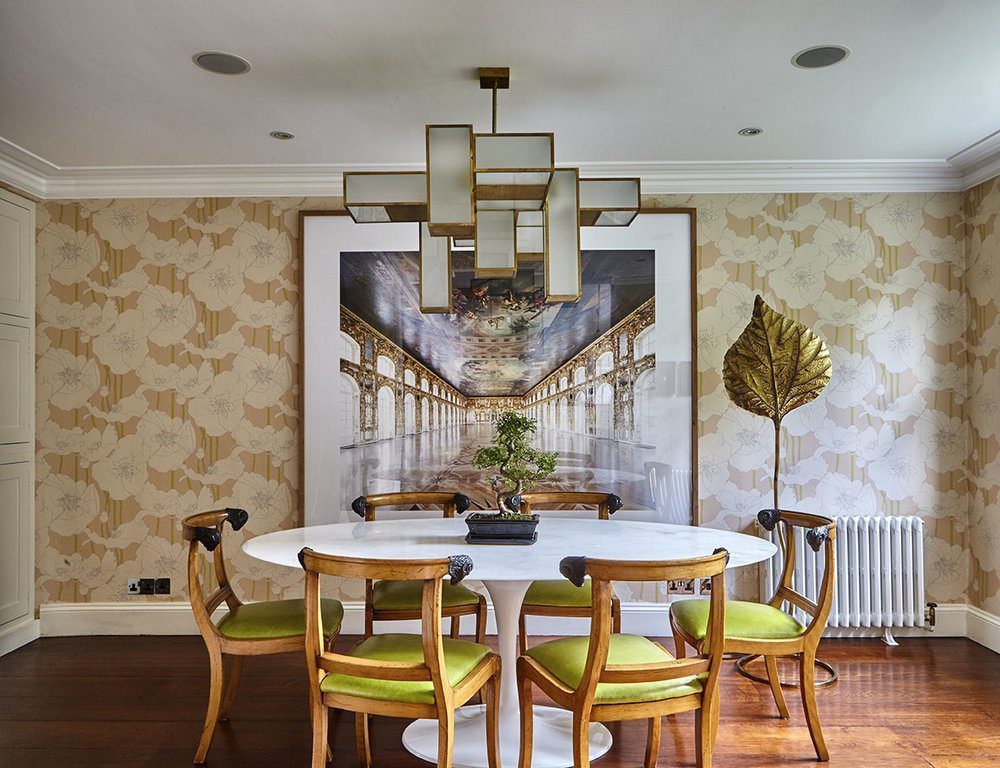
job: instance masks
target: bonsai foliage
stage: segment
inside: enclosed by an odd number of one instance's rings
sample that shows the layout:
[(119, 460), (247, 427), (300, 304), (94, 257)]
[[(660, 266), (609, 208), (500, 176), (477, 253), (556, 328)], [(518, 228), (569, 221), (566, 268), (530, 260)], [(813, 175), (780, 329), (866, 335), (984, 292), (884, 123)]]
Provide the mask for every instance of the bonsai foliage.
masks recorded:
[(530, 446), (529, 441), (536, 431), (536, 420), (514, 411), (500, 413), (495, 426), (495, 433), (492, 443), (478, 449), (473, 459), (473, 465), (481, 469), (495, 468), (497, 472), (491, 479), (491, 485), (496, 497), (497, 509), (504, 512), (503, 497), (509, 495), (518, 495), (554, 472), (557, 453), (538, 450)]

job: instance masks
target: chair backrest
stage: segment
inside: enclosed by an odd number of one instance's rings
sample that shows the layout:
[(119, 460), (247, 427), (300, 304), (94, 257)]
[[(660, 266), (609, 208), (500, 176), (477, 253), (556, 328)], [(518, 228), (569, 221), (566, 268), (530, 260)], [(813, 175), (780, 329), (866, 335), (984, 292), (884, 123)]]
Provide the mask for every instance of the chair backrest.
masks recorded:
[[(714, 692), (723, 660), (725, 609), (725, 583), (724, 572), (730, 556), (725, 549), (716, 549), (712, 555), (675, 561), (624, 561), (577, 557), (565, 557), (560, 564), (560, 572), (575, 585), (582, 586), (587, 575), (592, 579), (592, 614), (588, 656), (583, 674), (575, 693), (588, 706), (592, 703), (598, 683), (640, 683), (683, 678), (709, 673), (703, 690)], [(699, 655), (656, 664), (612, 665), (607, 664), (611, 632), (611, 581), (649, 582), (711, 578), (711, 595), (706, 640)]]
[(376, 510), (380, 507), (388, 507), (414, 505), (433, 506), (438, 506), (442, 508), (443, 518), (453, 518), (456, 512), (460, 514), (464, 513), (472, 503), (471, 499), (463, 494), (447, 492), (400, 492), (361, 496), (357, 497), (351, 504), (352, 510), (367, 521), (375, 520)]
[[(228, 522), (234, 531), (240, 530), (248, 521), (248, 514), (244, 509), (228, 508), (191, 515), (182, 521), (182, 538), (189, 542), (188, 563), (188, 588), (190, 600), (197, 624), (204, 637), (217, 635), (218, 631), (210, 616), (224, 601), (231, 611), (241, 604), (230, 584), (223, 552), (222, 526)], [(212, 553), (215, 576), (219, 586), (212, 594), (206, 597), (200, 579), (200, 547)]]
[(623, 504), (621, 498), (614, 494), (597, 492), (539, 492), (535, 493), (525, 493), (518, 496), (511, 496), (506, 501), (508, 508), (513, 509), (518, 508), (523, 514), (529, 514), (537, 510), (537, 505), (558, 504), (570, 504), (578, 506), (596, 506), (599, 519), (607, 520), (615, 512), (622, 508)]
[[(768, 603), (776, 608), (786, 601), (802, 610), (812, 618), (805, 633), (811, 640), (818, 643), (831, 609), (834, 586), (836, 525), (832, 519), (823, 516), (787, 510), (768, 509), (759, 511), (757, 518), (761, 526), (771, 532), (779, 524), (779, 540), (784, 558), (784, 565), (778, 588)], [(793, 582), (797, 558), (795, 528), (807, 528), (805, 542), (817, 553), (823, 548), (823, 573), (815, 602), (794, 589)]]
[(691, 524), (692, 496), (691, 486), (692, 482), (692, 470), (680, 470), (661, 462), (646, 462), (644, 466), (648, 480), (652, 497), (660, 518), (667, 522), (677, 524)]
[[(457, 584), (473, 570), (473, 562), (468, 555), (457, 555), (444, 558), (421, 560), (389, 560), (343, 557), (321, 554), (305, 547), (298, 556), (306, 575), (305, 601), (306, 623), (306, 653), (313, 693), (319, 696), (319, 685), (327, 674), (336, 673), (360, 677), (398, 681), (432, 681), (437, 703), (450, 699), (452, 687), (447, 677), (442, 644), (441, 618), (443, 577), (449, 576), (452, 584)], [(324, 633), (320, 603), (320, 575), (363, 579), (369, 582), (376, 580), (423, 580), (423, 593), (421, 615), (421, 630), (424, 658), (422, 662), (393, 662), (360, 658), (325, 650), (323, 641)]]

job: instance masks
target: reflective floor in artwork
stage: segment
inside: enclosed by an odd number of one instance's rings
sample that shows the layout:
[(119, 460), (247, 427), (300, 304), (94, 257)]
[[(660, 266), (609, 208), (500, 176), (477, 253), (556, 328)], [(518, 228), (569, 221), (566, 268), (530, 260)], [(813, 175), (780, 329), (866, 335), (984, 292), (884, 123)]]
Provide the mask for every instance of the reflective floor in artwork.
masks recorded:
[[(391, 492), (403, 490), (416, 491), (454, 490), (465, 493), (484, 506), (494, 506), (489, 483), (491, 472), (473, 467), (472, 459), (477, 449), (491, 441), (493, 426), (485, 423), (453, 427), (341, 449), (341, 475), (344, 509), (358, 495)], [(614, 493), (621, 497), (627, 510), (652, 510), (654, 506), (644, 465), (653, 459), (654, 448), (556, 430), (539, 430), (534, 443), (535, 447), (558, 453), (556, 474), (533, 490), (598, 491)], [(655, 519), (652, 512), (643, 519)]]

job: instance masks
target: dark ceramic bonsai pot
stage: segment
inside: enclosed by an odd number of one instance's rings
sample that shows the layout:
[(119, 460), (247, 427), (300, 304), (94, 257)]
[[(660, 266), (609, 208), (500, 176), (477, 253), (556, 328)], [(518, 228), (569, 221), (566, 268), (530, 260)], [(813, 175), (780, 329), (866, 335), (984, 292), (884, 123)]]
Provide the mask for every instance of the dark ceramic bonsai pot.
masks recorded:
[(518, 544), (525, 545), (534, 543), (537, 539), (536, 528), (540, 519), (538, 514), (489, 513), (477, 512), (465, 518), (469, 531), (466, 537), (466, 542), (472, 544)]

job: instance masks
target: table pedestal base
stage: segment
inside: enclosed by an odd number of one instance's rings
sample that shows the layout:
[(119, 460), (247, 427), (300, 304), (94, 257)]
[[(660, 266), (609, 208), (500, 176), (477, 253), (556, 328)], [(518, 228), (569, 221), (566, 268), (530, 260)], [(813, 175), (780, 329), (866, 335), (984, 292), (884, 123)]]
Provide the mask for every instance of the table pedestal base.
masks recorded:
[[(572, 714), (557, 708), (535, 705), (534, 710), (532, 768), (572, 768)], [(458, 768), (488, 768), (485, 729), (485, 708), (481, 704), (456, 709), (453, 767)], [(436, 763), (438, 752), (438, 724), (436, 720), (416, 720), (405, 729), (402, 739), (404, 747), (412, 754), (431, 763)], [(516, 717), (501, 716), (499, 739), (501, 747), (501, 765), (505, 768), (517, 768), (519, 755), (519, 723)], [(596, 760), (611, 748), (612, 738), (609, 730), (599, 723), (591, 723), (590, 728), (590, 760)]]

